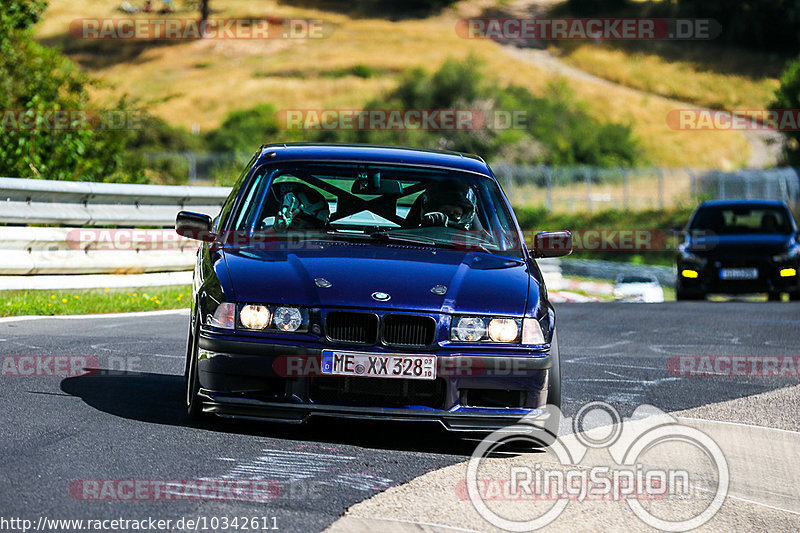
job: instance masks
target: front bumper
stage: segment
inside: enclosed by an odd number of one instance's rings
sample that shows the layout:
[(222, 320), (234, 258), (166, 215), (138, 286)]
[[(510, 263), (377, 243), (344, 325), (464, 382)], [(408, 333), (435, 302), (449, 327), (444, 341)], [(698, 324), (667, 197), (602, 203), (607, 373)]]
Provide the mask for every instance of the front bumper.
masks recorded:
[[(783, 264), (778, 264), (765, 260), (752, 260), (747, 261), (739, 260), (718, 261), (701, 268), (693, 263), (677, 263), (678, 287), (682, 292), (696, 294), (718, 293), (723, 294), (746, 294), (770, 292), (793, 292), (800, 291), (800, 276), (796, 275), (787, 277), (780, 277), (780, 269), (793, 268), (800, 273), (800, 265), (795, 263)], [(725, 268), (758, 268), (758, 277), (754, 279), (722, 279), (719, 272)], [(681, 275), (684, 269), (696, 270), (699, 274), (697, 278), (688, 278)]]
[[(437, 380), (421, 380), (330, 376), (319, 373), (323, 347), (242, 341), (201, 333), (199, 340), (198, 376), (205, 412), (222, 417), (252, 419), (275, 422), (302, 423), (316, 417), (326, 417), (425, 422), (437, 422), (450, 431), (491, 431), (514, 424), (524, 417), (547, 416), (543, 408), (546, 404), (551, 357), (548, 351), (525, 354), (519, 350), (506, 353), (500, 348), (491, 352), (437, 351)], [(361, 350), (373, 353), (402, 353), (369, 346)]]

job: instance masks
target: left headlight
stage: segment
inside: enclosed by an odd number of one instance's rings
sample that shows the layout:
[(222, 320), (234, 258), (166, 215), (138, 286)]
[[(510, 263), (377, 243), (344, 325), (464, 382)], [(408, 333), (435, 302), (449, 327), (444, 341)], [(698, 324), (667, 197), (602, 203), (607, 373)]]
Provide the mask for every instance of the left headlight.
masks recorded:
[(797, 245), (790, 248), (784, 253), (779, 255), (773, 256), (773, 261), (778, 263), (791, 261), (800, 258), (800, 246)]
[(481, 317), (459, 316), (453, 319), (451, 325), (450, 340), (461, 342), (485, 342), (508, 343), (520, 342), (521, 319), (490, 317)]

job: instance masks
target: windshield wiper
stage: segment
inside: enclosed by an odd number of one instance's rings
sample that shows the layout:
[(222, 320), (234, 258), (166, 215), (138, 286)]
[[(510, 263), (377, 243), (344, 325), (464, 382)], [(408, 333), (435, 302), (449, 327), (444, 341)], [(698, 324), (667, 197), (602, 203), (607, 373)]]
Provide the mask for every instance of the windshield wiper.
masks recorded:
[(401, 235), (384, 231), (377, 231), (369, 234), (371, 238), (386, 242), (395, 242), (431, 246), (438, 246), (458, 249), (463, 247), (472, 250), (477, 250), (486, 253), (491, 253), (482, 244), (476, 243), (468, 243), (466, 242), (458, 244), (454, 242), (437, 240), (433, 239), (428, 239), (421, 237)]
[(396, 242), (432, 246), (443, 243), (439, 243), (435, 240), (415, 237), (409, 237), (401, 235), (391, 234), (386, 231), (377, 231), (369, 234), (369, 236), (373, 239), (386, 242)]

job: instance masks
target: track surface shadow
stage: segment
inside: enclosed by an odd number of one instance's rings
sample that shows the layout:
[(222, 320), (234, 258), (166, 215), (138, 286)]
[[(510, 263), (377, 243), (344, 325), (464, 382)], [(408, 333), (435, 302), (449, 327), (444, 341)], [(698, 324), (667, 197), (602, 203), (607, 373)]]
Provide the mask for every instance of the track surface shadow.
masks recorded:
[(244, 421), (232, 421), (211, 418), (198, 425), (190, 421), (183, 407), (183, 376), (141, 372), (130, 372), (100, 369), (95, 374), (62, 379), (61, 390), (69, 395), (79, 397), (88, 405), (100, 411), (119, 417), (154, 424), (194, 427), (212, 431), (253, 435), (290, 440), (356, 445), (368, 448), (470, 456), (478, 440), (449, 435), (436, 424), (321, 419), (298, 425)]

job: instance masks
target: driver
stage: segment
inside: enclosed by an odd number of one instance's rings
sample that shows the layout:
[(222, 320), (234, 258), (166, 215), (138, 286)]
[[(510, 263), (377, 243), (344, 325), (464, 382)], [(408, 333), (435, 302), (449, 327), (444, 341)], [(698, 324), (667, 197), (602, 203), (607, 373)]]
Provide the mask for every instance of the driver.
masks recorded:
[(330, 212), (328, 202), (321, 193), (307, 185), (300, 183), (280, 183), (275, 185), (275, 195), (280, 202), (273, 226), (274, 230), (280, 234), (290, 228), (294, 231), (299, 230), (313, 230), (324, 229), (328, 224)]
[(474, 196), (470, 188), (460, 183), (452, 181), (433, 185), (423, 193), (421, 206), (422, 210), (421, 226), (441, 226), (469, 230), (473, 223), (476, 210)]

